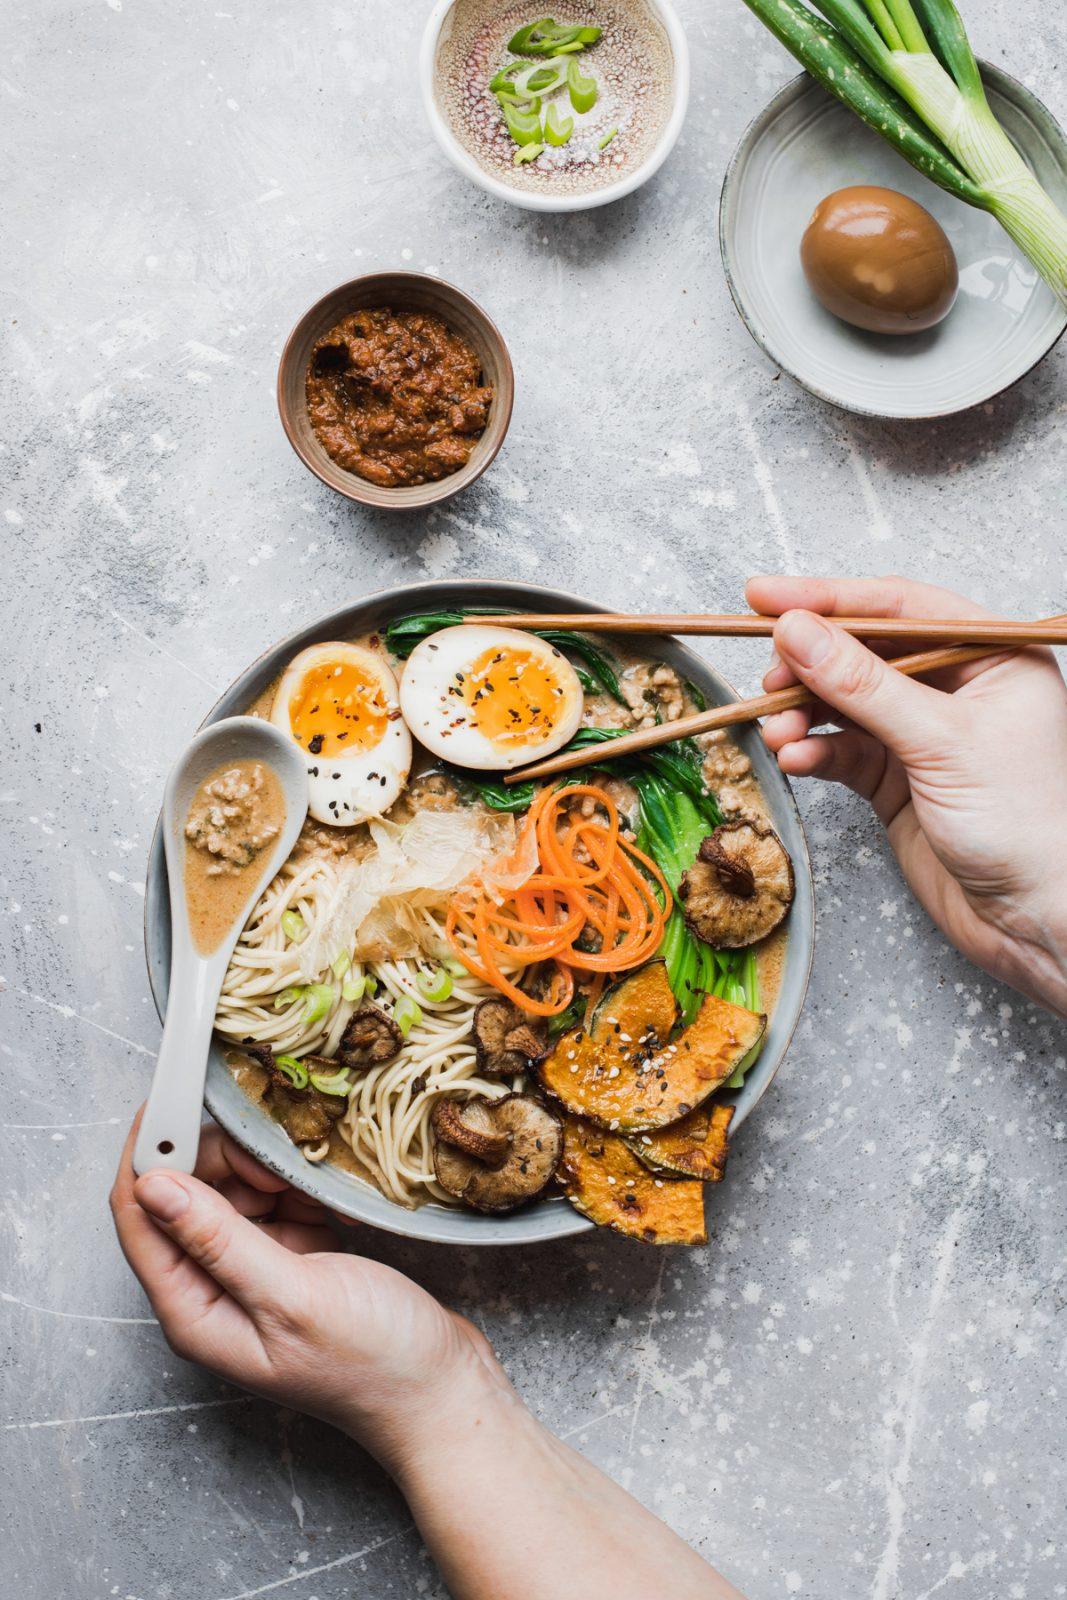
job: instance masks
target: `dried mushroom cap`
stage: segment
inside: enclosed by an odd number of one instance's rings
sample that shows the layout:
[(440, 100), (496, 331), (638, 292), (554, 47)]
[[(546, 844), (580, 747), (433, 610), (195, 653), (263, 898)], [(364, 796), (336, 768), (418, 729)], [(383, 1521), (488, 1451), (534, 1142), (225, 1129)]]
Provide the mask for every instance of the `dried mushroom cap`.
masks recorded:
[[(296, 1144), (319, 1143), (328, 1136), (333, 1125), (347, 1110), (347, 1097), (324, 1094), (310, 1085), (300, 1089), (290, 1084), (278, 1073), (272, 1082), (263, 1100), (276, 1120), (281, 1123)], [(337, 1064), (332, 1062), (328, 1064), (332, 1069)]]
[(795, 883), (791, 860), (776, 833), (766, 825), (748, 821), (725, 823), (702, 841), (694, 865), (684, 874), (678, 891), (690, 930), (711, 946), (723, 949), (742, 948), (765, 938), (782, 922), (794, 899)]
[(480, 1097), (464, 1101), (448, 1098), (437, 1101), (432, 1116), (433, 1128), (437, 1139), (476, 1159), (488, 1167), (495, 1169), (503, 1165), (511, 1145), (511, 1134), (495, 1128), (490, 1112), (490, 1103)]
[(271, 1074), (272, 1078), (278, 1076), (275, 1061), (273, 1047), (268, 1043), (262, 1043), (251, 1041), (241, 1044), (241, 1050), (259, 1066)]
[[(530, 1096), (512, 1094), (493, 1101), (478, 1097), (465, 1101), (440, 1102), (434, 1113), (435, 1142), (434, 1163), (438, 1182), (451, 1194), (476, 1210), (489, 1213), (506, 1212), (539, 1196), (554, 1176), (562, 1150), (562, 1129), (558, 1118)], [(503, 1135), (508, 1141), (503, 1161), (494, 1166), (452, 1141), (457, 1128), (450, 1112), (440, 1113), (440, 1104), (451, 1104), (465, 1130), (460, 1137), (487, 1140)], [(438, 1124), (444, 1115), (444, 1131)]]
[(479, 1003), (474, 1014), (473, 1023), (478, 1069), (483, 1075), (508, 1077), (528, 1071), (532, 1063), (540, 1061), (548, 1052), (547, 1027), (538, 1019), (533, 1019), (511, 1002), (502, 998), (490, 998)]
[(404, 1037), (397, 1023), (375, 1004), (364, 1003), (353, 1014), (346, 1026), (338, 1048), (339, 1065), (354, 1070), (365, 1070), (392, 1060), (403, 1047)]

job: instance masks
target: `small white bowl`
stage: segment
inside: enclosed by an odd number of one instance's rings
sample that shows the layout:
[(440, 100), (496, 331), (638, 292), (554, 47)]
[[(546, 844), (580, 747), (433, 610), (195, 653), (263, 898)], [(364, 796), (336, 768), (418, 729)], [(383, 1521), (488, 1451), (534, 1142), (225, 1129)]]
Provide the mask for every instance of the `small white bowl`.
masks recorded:
[(542, 212), (575, 212), (604, 205), (634, 192), (658, 171), (678, 139), (688, 106), (690, 77), (688, 45), (685, 32), (670, 0), (645, 0), (667, 33), (673, 59), (672, 102), (670, 114), (652, 151), (641, 164), (614, 182), (588, 192), (551, 194), (516, 188), (488, 173), (460, 143), (438, 105), (434, 82), (438, 45), (445, 21), (456, 0), (436, 0), (424, 30), (419, 57), (419, 81), (424, 108), (435, 138), (448, 159), (466, 177), (491, 194), (521, 208)]

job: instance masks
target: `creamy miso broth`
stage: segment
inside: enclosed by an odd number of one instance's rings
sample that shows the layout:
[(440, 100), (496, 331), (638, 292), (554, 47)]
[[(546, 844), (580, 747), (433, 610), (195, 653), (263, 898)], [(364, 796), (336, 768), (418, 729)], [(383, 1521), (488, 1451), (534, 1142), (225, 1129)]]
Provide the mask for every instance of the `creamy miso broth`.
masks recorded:
[(271, 769), (262, 762), (247, 760), (221, 766), (206, 777), (195, 791), (183, 829), (185, 841), (185, 889), (190, 929), (195, 947), (203, 955), (211, 955), (248, 902), (262, 850), (276, 839), (285, 821), (285, 802), (280, 782)]

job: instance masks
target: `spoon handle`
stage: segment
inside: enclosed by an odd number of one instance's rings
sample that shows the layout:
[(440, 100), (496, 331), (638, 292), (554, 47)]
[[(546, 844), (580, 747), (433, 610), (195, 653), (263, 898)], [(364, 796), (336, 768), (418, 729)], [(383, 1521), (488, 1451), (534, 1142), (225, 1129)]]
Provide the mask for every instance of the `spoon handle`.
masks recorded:
[(139, 1176), (154, 1167), (192, 1173), (196, 1164), (200, 1138), (207, 1059), (221, 975), (216, 970), (216, 963), (187, 953), (184, 958), (177, 952), (169, 990), (165, 1023), (154, 1076), (132, 1157), (134, 1170)]

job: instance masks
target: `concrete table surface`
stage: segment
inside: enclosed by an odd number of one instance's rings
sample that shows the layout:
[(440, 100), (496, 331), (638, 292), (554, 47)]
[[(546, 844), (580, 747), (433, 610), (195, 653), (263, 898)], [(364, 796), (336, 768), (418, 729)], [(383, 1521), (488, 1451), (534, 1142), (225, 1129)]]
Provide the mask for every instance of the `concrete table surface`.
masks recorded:
[[(146, 853), (168, 766), (222, 687), (265, 644), (341, 601), (382, 585), (435, 575), (541, 576), (619, 605), (737, 607), (750, 571), (904, 571), (947, 582), (1021, 617), (1064, 608), (1064, 348), (995, 403), (942, 425), (883, 425), (833, 412), (776, 374), (736, 319), (720, 272), (715, 229), (719, 180), (741, 130), (794, 68), (738, 0), (682, 4), (694, 55), (693, 101), (681, 144), (654, 184), (619, 205), (556, 221), (506, 208), (463, 183), (437, 152), (419, 116), (413, 62), (426, 4), (333, 0), (4, 0), (3, 532), (4, 782), (0, 1492), (4, 1502), (3, 1592), (30, 1600), (341, 1600), (445, 1593), (397, 1492), (355, 1445), (314, 1422), (244, 1397), (172, 1356), (114, 1242), (105, 1196), (127, 1124), (148, 1083), (159, 1031), (145, 979), (141, 933)], [(706, 1250), (658, 1253), (603, 1236), (526, 1252), (461, 1255), (366, 1235), (364, 1248), (408, 1271), (479, 1321), (536, 1412), (671, 1523), (757, 1600), (788, 1596), (1046, 1600), (1067, 1593), (1064, 1455), (1067, 1036), (1063, 1027), (964, 964), (913, 906), (868, 811), (848, 794), (801, 785), (822, 914), (808, 1009), (778, 1083), (740, 1136)], [(275, 364), (288, 327), (323, 289), (367, 269), (403, 265), (440, 272), (480, 299), (507, 334), (519, 373), (515, 419), (499, 461), (471, 492), (430, 516), (368, 516), (317, 485), (288, 448), (274, 411)], [(1064, 118), (1067, 18), (1034, 0), (968, 0), (976, 49), (1015, 71)], [(760, 647), (733, 644), (714, 654), (743, 689), (758, 684)]]

